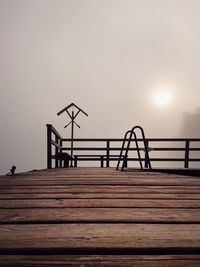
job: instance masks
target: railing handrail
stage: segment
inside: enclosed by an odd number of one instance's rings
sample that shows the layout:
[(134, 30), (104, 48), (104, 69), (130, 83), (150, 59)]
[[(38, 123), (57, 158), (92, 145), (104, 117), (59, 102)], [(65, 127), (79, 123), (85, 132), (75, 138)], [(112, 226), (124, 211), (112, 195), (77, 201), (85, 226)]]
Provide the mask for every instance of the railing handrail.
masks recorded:
[[(86, 141), (87, 142), (104, 142), (108, 141), (113, 142), (119, 142), (125, 140), (123, 139), (125, 138), (74, 138), (73, 140), (79, 142), (79, 141), (82, 142)], [(162, 141), (166, 142), (170, 141), (183, 142), (189, 140), (189, 141), (200, 142), (200, 138), (157, 138), (153, 137), (155, 138), (145, 138), (146, 141)], [(65, 142), (70, 142), (71, 140), (70, 138), (63, 138), (61, 139)], [(142, 138), (138, 138), (138, 141), (143, 141), (143, 139)], [(125, 141), (127, 141), (130, 139), (126, 139)]]
[(60, 139), (63, 140), (62, 136), (61, 136), (55, 128), (50, 124), (46, 124), (47, 128), (52, 131), (55, 135), (56, 136)]

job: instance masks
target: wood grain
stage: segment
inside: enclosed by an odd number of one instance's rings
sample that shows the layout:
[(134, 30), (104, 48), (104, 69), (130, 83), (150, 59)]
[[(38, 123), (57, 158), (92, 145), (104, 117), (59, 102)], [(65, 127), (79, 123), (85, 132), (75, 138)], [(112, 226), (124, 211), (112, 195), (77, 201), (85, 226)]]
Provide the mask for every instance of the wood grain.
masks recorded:
[(98, 208), (105, 207), (109, 208), (116, 207), (122, 207), (127, 208), (125, 207), (136, 208), (140, 207), (142, 208), (146, 207), (169, 208), (200, 208), (200, 200), (172, 200), (158, 199), (154, 200), (150, 199), (146, 200), (147, 199), (43, 199), (19, 200), (17, 199), (13, 200), (9, 200), (0, 200), (0, 205), (2, 209), (6, 209), (10, 208), (14, 209), (19, 208), (40, 208), (63, 207), (72, 207), (76, 208), (85, 207), (100, 207)]
[(75, 224), (51, 224), (6, 225), (1, 225), (0, 240), (0, 249), (51, 249), (89, 249), (96, 248), (105, 249), (124, 248), (128, 249), (132, 248), (136, 249), (143, 248), (183, 248), (200, 248), (200, 225), (192, 224), (172, 224), (123, 224)]
[(75, 193), (47, 193), (41, 194), (43, 193), (32, 194), (22, 193), (0, 194), (0, 199), (174, 199), (191, 200), (196, 199), (200, 199), (200, 194), (191, 193), (191, 194), (174, 194), (162, 193), (158, 194), (150, 193), (142, 194), (144, 193), (115, 193), (111, 192), (103, 193), (79, 193), (73, 192)]
[(115, 223), (124, 222), (129, 222), (136, 223), (134, 222), (153, 223), (200, 223), (200, 210), (183, 209), (179, 209), (137, 208), (70, 208), (50, 208), (44, 209), (36, 208), (30, 208), (28, 209), (5, 209), (1, 210), (0, 217), (0, 223), (35, 223), (33, 222), (42, 223), (42, 222), (49, 223), (47, 222), (56, 223), (79, 222), (100, 222), (98, 223), (107, 222)]
[(164, 256), (156, 255), (153, 256), (149, 255), (89, 255), (42, 255), (0, 255), (0, 266), (5, 267), (11, 266), (20, 267), (45, 266), (75, 266), (79, 266), (83, 267), (87, 266), (92, 267), (92, 266), (103, 267), (133, 267), (131, 266), (138, 267), (172, 267), (199, 267), (200, 257), (199, 255), (166, 255)]
[(126, 266), (146, 266), (151, 267), (170, 266), (200, 266), (200, 177), (183, 176), (173, 174), (135, 171), (119, 172), (112, 168), (57, 168), (49, 170), (42, 170), (19, 174), (12, 176), (0, 176), (0, 266)]

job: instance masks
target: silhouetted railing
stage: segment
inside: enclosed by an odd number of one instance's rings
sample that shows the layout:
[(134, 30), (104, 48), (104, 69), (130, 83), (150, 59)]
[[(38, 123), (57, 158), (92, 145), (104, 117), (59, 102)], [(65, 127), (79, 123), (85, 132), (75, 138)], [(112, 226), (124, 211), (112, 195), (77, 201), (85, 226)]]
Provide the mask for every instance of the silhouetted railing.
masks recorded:
[[(200, 152), (200, 138), (146, 138), (145, 141), (150, 149), (150, 162), (183, 162), (183, 168), (189, 168), (189, 162), (200, 162), (200, 157), (191, 157), (190, 152)], [(74, 154), (73, 163), (74, 161), (74, 167), (78, 167), (78, 162), (87, 161), (99, 162), (101, 167), (110, 167), (110, 163), (118, 161), (121, 149), (122, 143), (125, 140), (122, 138), (78, 138), (74, 140), (74, 146), (73, 150)], [(52, 125), (47, 124), (47, 168), (58, 167), (63, 167), (62, 160), (57, 155), (69, 153), (71, 148), (70, 145), (71, 139), (66, 138), (62, 138)], [(160, 152), (168, 151), (169, 152), (184, 152), (182, 157), (162, 157), (152, 157), (151, 153), (155, 151)], [(134, 156), (128, 156), (127, 162), (138, 161), (138, 157)], [(157, 147), (156, 144), (163, 144), (167, 142), (170, 142), (170, 147)], [(147, 160), (144, 152), (144, 156), (141, 160), (146, 162), (147, 165)], [(198, 143), (199, 147), (193, 147), (191, 144)], [(178, 144), (182, 145), (177, 147), (176, 147), (171, 144)], [(144, 142), (144, 139), (138, 139), (138, 142)], [(136, 148), (130, 148), (131, 151), (136, 151)]]
[(47, 124), (46, 127), (47, 125), (47, 168), (52, 168), (52, 161), (54, 158), (55, 162), (55, 167), (60, 167), (62, 166), (62, 162), (56, 158), (56, 156), (58, 153), (62, 153), (62, 142), (63, 138), (61, 136), (51, 124)]

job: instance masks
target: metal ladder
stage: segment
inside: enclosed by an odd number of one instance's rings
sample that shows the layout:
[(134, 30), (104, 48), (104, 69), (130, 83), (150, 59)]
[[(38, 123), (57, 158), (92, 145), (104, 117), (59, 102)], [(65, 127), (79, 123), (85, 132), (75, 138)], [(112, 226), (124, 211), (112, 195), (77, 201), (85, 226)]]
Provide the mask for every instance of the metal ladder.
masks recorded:
[[(119, 170), (120, 168), (120, 163), (122, 162), (121, 170), (122, 172), (127, 164), (128, 153), (130, 148), (130, 145), (132, 141), (135, 141), (136, 149), (140, 166), (140, 167), (142, 170), (146, 167), (143, 167), (142, 162), (142, 160), (140, 152), (142, 149), (145, 153), (145, 161), (149, 169), (151, 170), (151, 164), (149, 156), (149, 150), (145, 137), (144, 131), (142, 127), (140, 126), (135, 126), (130, 130), (126, 132), (124, 138), (121, 149), (119, 159), (117, 165), (116, 170)], [(139, 148), (138, 139), (135, 130), (138, 129), (139, 129), (141, 133), (144, 145), (144, 148)], [(125, 147), (126, 142), (128, 142), (126, 148)], [(125, 149), (125, 153), (123, 156), (123, 152)], [(133, 138), (134, 135), (134, 140)]]

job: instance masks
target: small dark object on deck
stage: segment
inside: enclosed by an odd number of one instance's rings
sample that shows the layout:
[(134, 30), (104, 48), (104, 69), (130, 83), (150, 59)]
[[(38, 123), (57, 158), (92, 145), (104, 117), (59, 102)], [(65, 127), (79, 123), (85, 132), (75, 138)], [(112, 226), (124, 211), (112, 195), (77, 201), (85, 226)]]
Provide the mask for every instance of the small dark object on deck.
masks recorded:
[(10, 170), (11, 171), (6, 174), (7, 175), (14, 175), (15, 173), (15, 171), (17, 167), (13, 165)]
[(69, 162), (71, 159), (70, 155), (67, 153), (57, 153), (55, 156), (57, 160), (65, 161), (64, 162), (64, 167), (69, 167)]

